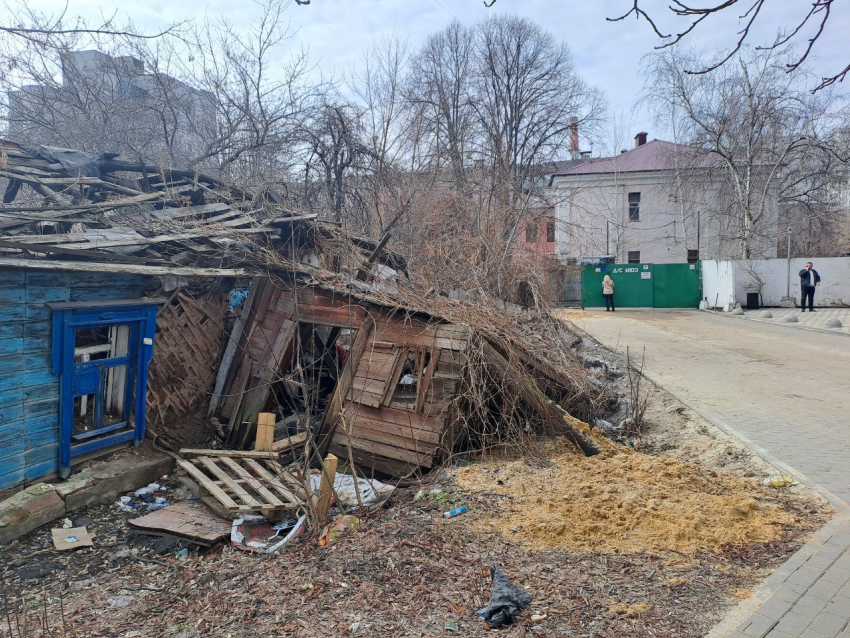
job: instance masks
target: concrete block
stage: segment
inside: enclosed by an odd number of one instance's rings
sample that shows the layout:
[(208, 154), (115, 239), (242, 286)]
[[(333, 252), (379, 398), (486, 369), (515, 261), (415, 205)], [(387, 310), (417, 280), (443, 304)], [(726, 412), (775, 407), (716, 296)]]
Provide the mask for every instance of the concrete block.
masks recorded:
[(842, 322), (836, 318), (829, 318), (823, 323), (824, 327), (829, 328), (842, 328), (843, 326)]
[(0, 544), (4, 544), (59, 518), (64, 515), (66, 511), (64, 502), (51, 485), (43, 484), (35, 484), (0, 503)]
[(64, 499), (73, 494), (83, 489), (90, 487), (94, 484), (94, 479), (81, 473), (80, 475), (75, 475), (63, 482), (56, 485), (55, 488), (57, 493)]
[(793, 323), (797, 323), (799, 320), (797, 316), (796, 315), (788, 314), (790, 315), (786, 315), (783, 319), (784, 322)]
[(760, 312), (759, 317), (762, 318), (769, 319), (773, 318), (773, 316), (772, 312), (768, 310), (763, 310), (765, 311)]

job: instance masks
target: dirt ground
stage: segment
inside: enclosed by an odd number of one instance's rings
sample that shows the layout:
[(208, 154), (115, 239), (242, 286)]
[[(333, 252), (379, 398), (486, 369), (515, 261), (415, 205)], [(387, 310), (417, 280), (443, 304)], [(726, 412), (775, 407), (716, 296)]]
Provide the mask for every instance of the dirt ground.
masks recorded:
[[(522, 456), (490, 457), (433, 472), (422, 483), (398, 491), (384, 507), (361, 515), (365, 524), (322, 549), (306, 534), (272, 557), (256, 557), (225, 546), (176, 556), (185, 545), (170, 539), (130, 534), (126, 514), (110, 503), (72, 516), (95, 532), (95, 547), (59, 555), (51, 549), (49, 526), (3, 548), (0, 575), (10, 603), (29, 607), (31, 618), (44, 617), (57, 630), (65, 619), (67, 637), (126, 637), (409, 636), (483, 636), (486, 627), (475, 612), (489, 602), (489, 565), (497, 565), (534, 599), (517, 624), (501, 632), (506, 636), (647, 637), (701, 637), (724, 613), (791, 554), (831, 515), (827, 504), (804, 487), (768, 488), (760, 480), (777, 472), (662, 391), (647, 384), (650, 400), (645, 434), (625, 446), (602, 440), (603, 455), (585, 460), (560, 441), (542, 442)], [(605, 358), (615, 371), (623, 363), (586, 340), (581, 354)], [(627, 393), (625, 376), (608, 375), (620, 394)], [(463, 504), (469, 513), (446, 520), (442, 513)], [(172, 496), (178, 487), (171, 478), (163, 484)], [(597, 367), (590, 374), (605, 376)]]

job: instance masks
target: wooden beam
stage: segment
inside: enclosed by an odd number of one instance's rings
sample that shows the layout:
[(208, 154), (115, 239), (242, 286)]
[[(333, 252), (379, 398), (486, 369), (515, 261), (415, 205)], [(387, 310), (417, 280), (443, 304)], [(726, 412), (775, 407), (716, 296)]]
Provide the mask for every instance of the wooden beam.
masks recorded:
[(323, 465), (320, 487), (316, 504), (316, 522), (319, 527), (323, 526), (326, 520), (333, 492), (333, 488), (338, 462), (338, 458), (332, 454), (328, 454), (324, 460)]
[(510, 362), (497, 351), (486, 339), (483, 343), (483, 352), (490, 361), (502, 373), (502, 378), (508, 386), (513, 387), (524, 401), (541, 416), (545, 425), (555, 433), (564, 435), (569, 439), (587, 456), (594, 456), (600, 451), (578, 431), (573, 426), (575, 422), (569, 414), (545, 395), (529, 371)]
[(201, 456), (242, 459), (278, 460), (280, 454), (273, 451), (255, 451), (251, 450), (247, 451), (237, 450), (213, 449), (202, 449), (184, 448), (179, 451), (179, 456), (189, 459)]
[(214, 276), (247, 276), (254, 274), (243, 268), (224, 269), (220, 268), (207, 268), (176, 266), (156, 266), (140, 264), (136, 265), (120, 263), (106, 263), (75, 261), (69, 261), (0, 257), (0, 268), (5, 267), (35, 270), (88, 272), (104, 272), (149, 275), (164, 275), (213, 277)]
[(276, 419), (274, 413), (259, 413), (257, 420), (257, 427), (255, 443), (255, 451), (271, 451), (274, 442), (275, 426)]

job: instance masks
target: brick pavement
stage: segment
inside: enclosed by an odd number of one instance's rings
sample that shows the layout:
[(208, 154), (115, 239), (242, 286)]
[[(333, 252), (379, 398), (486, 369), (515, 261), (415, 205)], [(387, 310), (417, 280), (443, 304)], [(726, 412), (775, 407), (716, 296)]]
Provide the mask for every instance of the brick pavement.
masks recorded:
[(850, 638), (850, 424), (850, 343), (845, 335), (799, 329), (766, 322), (736, 321), (699, 311), (618, 311), (615, 316), (604, 311), (578, 314), (573, 321), (609, 348), (639, 352), (646, 346), (645, 367), (646, 375), (720, 428), (737, 437), (772, 464), (819, 491), (836, 506), (839, 514), (756, 591), (709, 634), (713, 638)]

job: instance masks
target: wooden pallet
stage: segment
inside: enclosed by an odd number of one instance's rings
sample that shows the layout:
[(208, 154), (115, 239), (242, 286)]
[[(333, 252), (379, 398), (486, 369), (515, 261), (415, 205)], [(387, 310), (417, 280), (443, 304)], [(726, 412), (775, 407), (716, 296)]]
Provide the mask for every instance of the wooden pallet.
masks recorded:
[(178, 476), (208, 505), (224, 516), (254, 512), (265, 514), (281, 513), (298, 508), (304, 503), (306, 494), (296, 478), (274, 461), (240, 456), (196, 456), (190, 459), (178, 460)]

